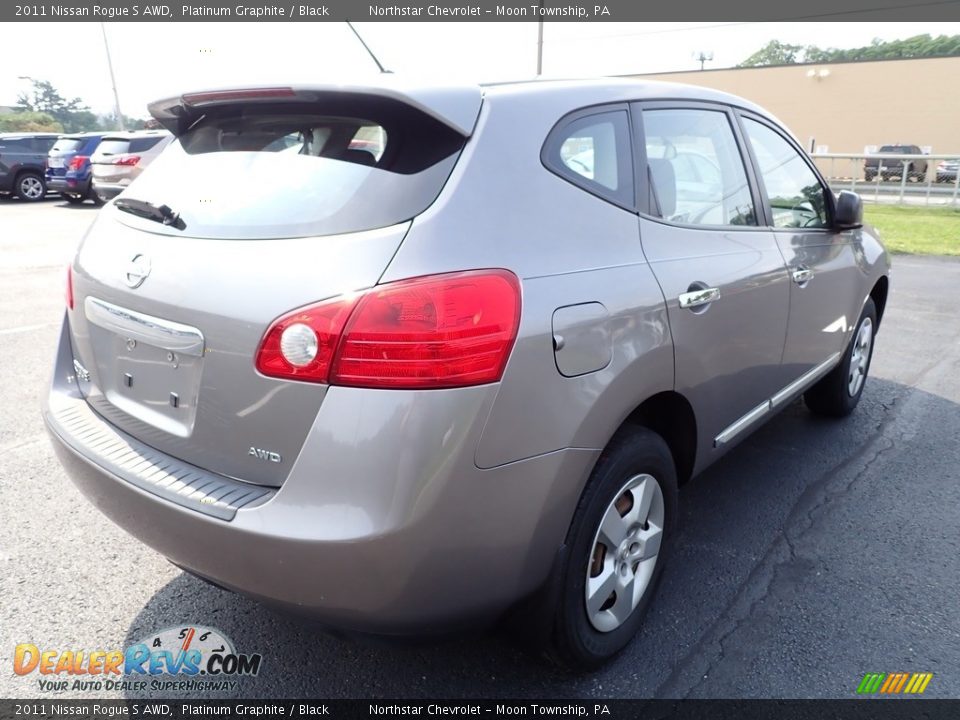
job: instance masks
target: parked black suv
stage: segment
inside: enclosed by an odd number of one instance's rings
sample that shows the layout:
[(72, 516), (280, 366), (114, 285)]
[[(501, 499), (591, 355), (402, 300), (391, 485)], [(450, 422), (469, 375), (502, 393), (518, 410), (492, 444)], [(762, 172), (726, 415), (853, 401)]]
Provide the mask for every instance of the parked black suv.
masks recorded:
[[(866, 181), (871, 181), (875, 179), (879, 170), (882, 180), (886, 181), (893, 177), (902, 177), (904, 172), (904, 161), (888, 158), (866, 158), (864, 166), (864, 176)], [(882, 145), (878, 151), (878, 155), (921, 155), (925, 154), (919, 146), (913, 145), (898, 145)], [(918, 182), (926, 181), (927, 164), (926, 160), (915, 159), (908, 162), (906, 171), (908, 178), (914, 179)]]
[(59, 136), (54, 133), (0, 133), (0, 193), (12, 193), (24, 201), (31, 202), (41, 200), (46, 194), (45, 172), (47, 155)]

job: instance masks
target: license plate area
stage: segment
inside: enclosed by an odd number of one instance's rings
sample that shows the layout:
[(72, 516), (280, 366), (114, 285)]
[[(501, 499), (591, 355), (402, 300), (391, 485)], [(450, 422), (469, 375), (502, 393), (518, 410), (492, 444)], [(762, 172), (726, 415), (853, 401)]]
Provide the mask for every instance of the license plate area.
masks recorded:
[(124, 412), (154, 427), (179, 437), (189, 437), (193, 431), (203, 363), (203, 337), (195, 328), (134, 312), (87, 297), (86, 310), (100, 389), (108, 402)]

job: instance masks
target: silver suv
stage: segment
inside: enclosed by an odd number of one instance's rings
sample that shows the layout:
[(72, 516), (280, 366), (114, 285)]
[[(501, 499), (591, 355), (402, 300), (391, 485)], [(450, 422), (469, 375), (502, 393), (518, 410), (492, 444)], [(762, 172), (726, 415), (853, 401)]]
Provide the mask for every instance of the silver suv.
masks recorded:
[(576, 667), (596, 666), (624, 647), (638, 629), (676, 536), (678, 487), (724, 455), (751, 431), (801, 395), (812, 412), (839, 418), (853, 411), (861, 396), (888, 291), (889, 258), (873, 231), (862, 226), (860, 199), (847, 191), (836, 197), (791, 135), (764, 110), (733, 96), (687, 86), (613, 80), (443, 87), (407, 85), (388, 77), (384, 84), (253, 88), (198, 92), (153, 103), (150, 112), (178, 137), (128, 191), (100, 212), (81, 244), (68, 276), (67, 305), (45, 417), (60, 457), (73, 481), (109, 518), (192, 574), (270, 604), (311, 614), (335, 626), (370, 632), (416, 633), (532, 607), (556, 656)]
[(167, 131), (147, 130), (108, 135), (104, 137), (90, 159), (92, 172), (92, 188), (100, 200), (106, 202), (123, 192), (170, 143), (173, 139), (173, 135)]

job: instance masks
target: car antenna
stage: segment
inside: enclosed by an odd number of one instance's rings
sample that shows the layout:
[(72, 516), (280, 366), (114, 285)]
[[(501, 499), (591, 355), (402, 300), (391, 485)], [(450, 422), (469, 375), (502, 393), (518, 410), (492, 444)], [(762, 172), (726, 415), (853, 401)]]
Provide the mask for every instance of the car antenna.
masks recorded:
[(392, 71), (388, 70), (384, 67), (370, 48), (350, 21), (346, 19), (346, 23), (350, 29), (376, 64), (382, 74), (392, 74)]

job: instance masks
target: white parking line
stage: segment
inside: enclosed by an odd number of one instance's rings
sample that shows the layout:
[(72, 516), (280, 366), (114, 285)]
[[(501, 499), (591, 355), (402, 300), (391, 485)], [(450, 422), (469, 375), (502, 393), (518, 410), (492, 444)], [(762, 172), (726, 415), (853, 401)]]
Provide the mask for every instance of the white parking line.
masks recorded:
[(57, 323), (44, 323), (42, 324), (30, 325), (4, 329), (0, 329), (0, 335), (7, 335), (30, 331), (54, 326)]

